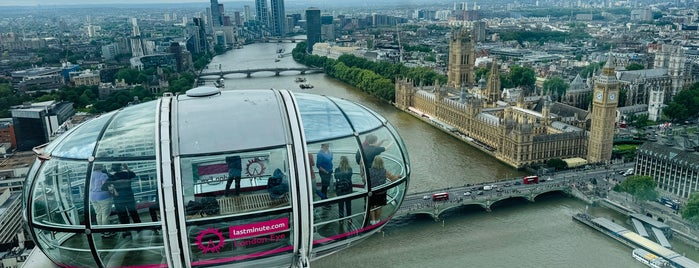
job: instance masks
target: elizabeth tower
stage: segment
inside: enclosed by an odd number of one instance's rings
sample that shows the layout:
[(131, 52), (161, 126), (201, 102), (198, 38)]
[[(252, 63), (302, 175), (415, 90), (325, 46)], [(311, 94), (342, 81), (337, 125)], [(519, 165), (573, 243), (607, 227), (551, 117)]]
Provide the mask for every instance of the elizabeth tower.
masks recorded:
[(588, 163), (600, 163), (605, 162), (611, 159), (616, 113), (617, 103), (618, 99), (619, 83), (615, 75), (615, 65), (610, 51), (610, 55), (604, 67), (600, 76), (596, 77), (594, 87), (592, 106), (591, 126), (590, 131), (588, 151)]

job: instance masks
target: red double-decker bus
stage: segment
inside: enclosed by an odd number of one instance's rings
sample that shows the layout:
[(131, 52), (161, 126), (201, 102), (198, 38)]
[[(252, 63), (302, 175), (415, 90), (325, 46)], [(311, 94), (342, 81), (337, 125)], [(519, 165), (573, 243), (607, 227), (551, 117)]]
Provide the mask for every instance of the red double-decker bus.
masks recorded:
[(447, 192), (443, 192), (441, 193), (436, 193), (432, 195), (432, 200), (435, 201), (445, 201), (449, 199), (449, 194)]
[(538, 184), (539, 180), (539, 177), (537, 176), (525, 176), (523, 179), (523, 184)]

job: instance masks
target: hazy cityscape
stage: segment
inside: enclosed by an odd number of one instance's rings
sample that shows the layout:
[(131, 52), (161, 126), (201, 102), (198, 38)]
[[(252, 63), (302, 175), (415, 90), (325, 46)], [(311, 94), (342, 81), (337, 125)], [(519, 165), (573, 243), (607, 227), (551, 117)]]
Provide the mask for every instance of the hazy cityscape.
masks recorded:
[[(0, 220), (0, 268), (53, 266), (98, 267), (142, 266), (147, 267), (248, 266), (336, 267), (340, 266), (453, 267), (470, 260), (475, 266), (576, 267), (699, 267), (699, 1), (512, 1), (311, 1), (273, 0), (225, 1), (60, 1), (0, 2)], [(299, 116), (303, 117), (307, 150), (297, 161), (306, 165), (312, 188), (290, 183), (295, 193), (276, 200), (269, 183), (278, 174), (269, 167), (283, 162), (281, 171), (294, 180), (292, 160), (278, 161), (301, 148), (262, 146), (261, 140), (276, 133), (273, 127), (256, 120), (277, 110), (234, 112), (256, 101), (211, 101), (208, 108), (222, 113), (207, 114), (187, 101), (232, 91), (271, 88), (284, 107), (293, 93)], [(229, 120), (233, 131), (247, 127), (265, 133), (199, 152), (217, 137), (190, 145), (172, 145), (193, 136), (203, 118)], [(116, 203), (121, 189), (89, 187), (101, 168), (134, 173), (128, 184), (133, 210), (108, 203), (104, 220), (92, 192), (99, 191)], [(385, 149), (387, 186), (375, 187), (367, 166), (378, 153), (366, 159), (368, 144)], [(309, 129), (338, 114), (355, 130), (342, 135)], [(337, 169), (331, 183), (328, 175), (341, 165), (350, 167), (349, 193), (341, 189)], [(287, 228), (236, 237), (234, 228), (261, 228), (261, 223)], [(361, 115), (338, 99), (359, 103), (371, 111)], [(242, 198), (240, 175), (234, 175), (232, 159), (242, 157)], [(328, 143), (335, 156), (328, 164), (320, 164)], [(339, 111), (316, 110), (322, 100), (339, 107)], [(553, 254), (522, 257), (549, 247)], [(172, 126), (172, 137), (162, 138), (164, 126)], [(394, 142), (371, 141), (373, 134)], [(423, 238), (419, 246), (404, 236)], [(377, 114), (376, 122), (357, 120)], [(376, 195), (388, 198), (375, 207)], [(225, 161), (212, 159), (215, 154), (225, 154)], [(236, 193), (229, 192), (234, 176)], [(213, 212), (203, 204), (212, 200)]]

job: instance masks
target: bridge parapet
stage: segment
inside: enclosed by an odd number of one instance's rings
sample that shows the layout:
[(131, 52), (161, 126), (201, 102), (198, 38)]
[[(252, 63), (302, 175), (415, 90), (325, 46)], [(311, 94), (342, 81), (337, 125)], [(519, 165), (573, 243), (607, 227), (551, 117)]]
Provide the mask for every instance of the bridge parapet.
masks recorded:
[(423, 214), (428, 215), (436, 221), (438, 221), (442, 213), (454, 209), (464, 206), (476, 205), (488, 212), (492, 212), (492, 206), (503, 200), (515, 198), (520, 198), (531, 202), (535, 202), (536, 198), (540, 195), (551, 192), (562, 192), (568, 195), (572, 194), (571, 186), (564, 183), (543, 185), (539, 187), (524, 189), (515, 189), (499, 192), (493, 191), (483, 195), (474, 195), (454, 197), (452, 199), (443, 201), (433, 201), (430, 199), (423, 199), (418, 202), (412, 202), (408, 204), (404, 203), (397, 212), (396, 216), (407, 215), (414, 214), (412, 215)]
[(201, 72), (198, 77), (204, 77), (208, 76), (223, 77), (229, 74), (245, 74), (248, 78), (252, 76), (252, 74), (260, 72), (270, 72), (275, 74), (275, 76), (278, 76), (285, 72), (297, 72), (301, 74), (304, 74), (312, 72), (324, 72), (323, 68), (311, 67), (292, 67), (288, 68), (264, 68), (252, 69), (230, 70), (225, 71), (221, 70), (212, 72)]

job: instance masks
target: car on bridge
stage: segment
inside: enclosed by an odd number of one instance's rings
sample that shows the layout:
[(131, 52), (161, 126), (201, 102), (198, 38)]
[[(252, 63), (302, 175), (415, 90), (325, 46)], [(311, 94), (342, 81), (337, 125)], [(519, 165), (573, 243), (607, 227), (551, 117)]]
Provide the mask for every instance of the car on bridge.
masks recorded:
[(467, 191), (466, 193), (465, 191), (463, 195), (466, 196), (470, 196), (471, 194), (471, 192)]

